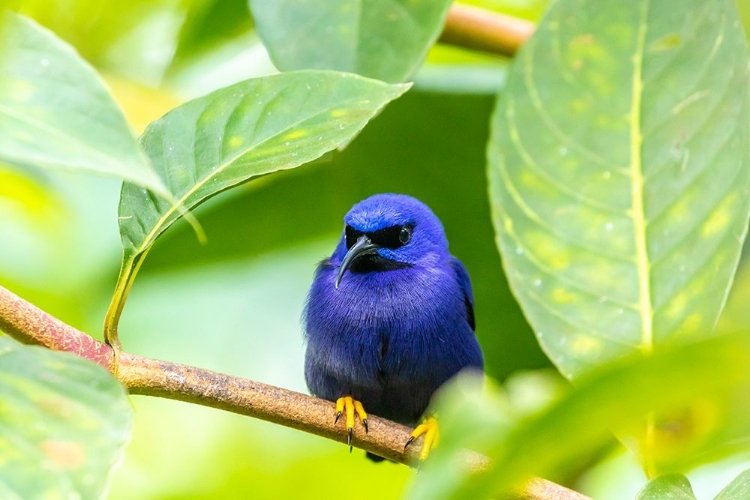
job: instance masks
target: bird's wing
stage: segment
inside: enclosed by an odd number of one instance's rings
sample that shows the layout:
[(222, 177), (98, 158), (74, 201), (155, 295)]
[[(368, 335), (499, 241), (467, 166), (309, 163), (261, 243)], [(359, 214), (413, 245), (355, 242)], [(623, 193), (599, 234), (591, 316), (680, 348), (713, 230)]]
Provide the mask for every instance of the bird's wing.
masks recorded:
[(451, 264), (455, 272), (464, 295), (464, 299), (467, 315), (467, 320), (473, 331), (475, 330), (474, 301), (471, 282), (467, 271), (463, 264), (457, 258), (453, 257), (451, 261)]

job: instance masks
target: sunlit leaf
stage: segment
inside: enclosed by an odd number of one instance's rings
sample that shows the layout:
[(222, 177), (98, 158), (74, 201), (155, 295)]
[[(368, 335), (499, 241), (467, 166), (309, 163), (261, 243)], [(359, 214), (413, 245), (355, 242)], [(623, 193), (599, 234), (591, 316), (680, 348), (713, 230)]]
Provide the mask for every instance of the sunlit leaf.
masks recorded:
[(638, 493), (636, 500), (696, 500), (689, 481), (685, 476), (678, 474), (665, 474), (654, 479), (648, 482), (646, 486)]
[(0, 334), (0, 494), (3, 498), (98, 499), (104, 494), (113, 468), (121, 460), (124, 446), (129, 439), (132, 413), (124, 388), (101, 367), (71, 354), (50, 351), (44, 348), (24, 346)]
[[(695, 0), (669, 4), (662, 2), (581, 2), (562, 0), (553, 5), (533, 38), (525, 45), (496, 108), (489, 150), (489, 173), (495, 225), (509, 280), (544, 350), (569, 379), (631, 352), (648, 355), (671, 343), (710, 335), (729, 291), (748, 224), (750, 176), (750, 143), (747, 45), (733, 0), (707, 3)], [(711, 418), (698, 405), (667, 415), (651, 414), (644, 422), (639, 442), (624, 441), (637, 451), (649, 476), (661, 466), (693, 457), (674, 452), (683, 437), (679, 431), (669, 444), (674, 453), (664, 453), (655, 428), (672, 421), (677, 428), (689, 428)]]
[(746, 470), (739, 475), (716, 496), (714, 500), (742, 500), (750, 498), (750, 470)]
[[(576, 390), (561, 399), (540, 415), (523, 421), (510, 430), (502, 423), (493, 424), (485, 417), (482, 439), (478, 449), (493, 460), (491, 468), (477, 477), (465, 474), (456, 481), (446, 481), (445, 477), (456, 478), (456, 472), (426, 465), (424, 473), (417, 477), (411, 498), (427, 498), (421, 494), (424, 489), (431, 492), (431, 498), (489, 498), (492, 491), (503, 490), (516, 486), (532, 475), (547, 477), (552, 473), (563, 473), (581, 458), (611, 439), (611, 428), (626, 433), (639, 428), (647, 414), (653, 411), (664, 414), (697, 404), (709, 410), (713, 419), (694, 431), (697, 442), (691, 452), (697, 454), (703, 448), (712, 446), (713, 433), (721, 433), (721, 411), (726, 398), (735, 398), (750, 391), (750, 336), (744, 334), (720, 336), (656, 353), (649, 357), (632, 356), (612, 366), (580, 378)], [(474, 408), (463, 405), (462, 414), (501, 415), (506, 409), (494, 397), (463, 397), (444, 400), (444, 405), (450, 409), (455, 400), (473, 402)], [(467, 431), (458, 426), (446, 425), (441, 434), (441, 446), (456, 450), (457, 444), (466, 442)], [(744, 443), (750, 434), (750, 422), (744, 422)], [(667, 434), (674, 431), (668, 424), (655, 430)], [(428, 486), (435, 480), (444, 486), (439, 491)], [(745, 401), (745, 415), (750, 411), (750, 401)], [(445, 458), (440, 464), (452, 463)]]
[[(489, 149), (489, 174), (496, 231), (510, 283), (546, 352), (568, 379), (629, 353), (649, 354), (672, 342), (709, 335), (726, 300), (748, 224), (750, 176), (750, 144), (747, 45), (733, 0), (706, 3), (692, 0), (673, 5), (660, 2), (579, 2), (563, 0), (555, 3), (513, 67), (505, 93), (498, 99)], [(638, 443), (628, 443), (637, 450), (649, 475), (661, 464), (680, 458), (661, 453), (653, 428), (672, 418), (683, 427), (703, 418), (700, 409), (685, 409), (682, 416), (649, 415)]]
[(276, 66), (282, 70), (314, 68), (347, 71), (391, 82), (405, 81), (413, 74), (440, 33), (450, 4), (448, 0), (249, 0), (258, 31)]
[(141, 137), (141, 143), (165, 183), (178, 199), (173, 204), (156, 198), (146, 190), (129, 183), (123, 184), (119, 212), (120, 233), (124, 251), (122, 268), (107, 320), (107, 335), (113, 335), (126, 297), (142, 259), (158, 236), (183, 215), (179, 207), (193, 208), (215, 194), (263, 174), (296, 167), (317, 158), (353, 137), (383, 106), (403, 93), (409, 85), (391, 85), (350, 74), (328, 71), (301, 71), (248, 80), (214, 92), (180, 106), (149, 126)]
[(498, 241), (513, 289), (546, 352), (567, 377), (572, 378), (611, 359), (633, 352), (649, 353), (668, 342), (710, 334), (729, 289), (748, 222), (750, 170), (748, 51), (733, 1), (634, 2), (562, 0), (554, 4), (532, 39), (524, 46), (494, 113), (489, 151), (489, 175)]
[(24, 17), (7, 12), (0, 15), (0, 106), (0, 160), (17, 165), (29, 165), (46, 168), (78, 170), (124, 179), (159, 193), (168, 195), (162, 182), (141, 150), (122, 113), (97, 74), (71, 47), (50, 32)]

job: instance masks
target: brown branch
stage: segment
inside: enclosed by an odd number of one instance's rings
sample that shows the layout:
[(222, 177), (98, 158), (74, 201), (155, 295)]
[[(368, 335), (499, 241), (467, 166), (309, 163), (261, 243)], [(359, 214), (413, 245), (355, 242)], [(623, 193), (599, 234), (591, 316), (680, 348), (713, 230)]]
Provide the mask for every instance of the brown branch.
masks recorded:
[[(261, 419), (341, 442), (347, 442), (342, 421), (334, 425), (333, 417), (335, 408), (333, 403), (292, 391), (245, 379), (198, 368), (122, 353), (119, 357), (118, 378), (131, 394), (168, 398), (220, 409)], [(54, 350), (71, 352), (100, 364), (112, 372), (114, 364), (113, 351), (109, 346), (66, 324), (0, 286), (0, 330), (25, 343), (41, 345)], [(418, 460), (420, 440), (405, 451), (403, 447), (411, 432), (410, 428), (370, 414), (368, 434), (358, 425), (354, 430), (354, 445), (363, 449), (400, 463), (413, 464)], [(585, 496), (543, 479), (533, 479), (513, 493), (515, 498), (527, 500), (586, 500)], [(465, 458), (468, 470), (480, 472), (488, 467), (489, 461), (486, 457), (467, 450)]]
[(514, 55), (520, 47), (534, 32), (535, 26), (532, 22), (473, 6), (454, 3), (449, 10), (444, 28), (439, 40), (440, 42), (470, 49), (498, 54), (510, 57)]

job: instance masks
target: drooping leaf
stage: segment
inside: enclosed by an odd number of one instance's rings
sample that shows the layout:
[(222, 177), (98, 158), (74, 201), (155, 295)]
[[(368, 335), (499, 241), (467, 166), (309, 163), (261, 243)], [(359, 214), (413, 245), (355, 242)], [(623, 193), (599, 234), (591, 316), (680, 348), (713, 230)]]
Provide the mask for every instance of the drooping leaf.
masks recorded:
[(141, 150), (121, 111), (97, 74), (72, 48), (53, 34), (27, 18), (8, 12), (0, 13), (0, 97), (0, 160), (17, 165), (59, 169), (80, 170), (127, 180), (165, 196), (169, 195), (160, 179)]
[[(745, 415), (750, 411), (750, 403), (745, 396), (750, 389), (750, 337), (746, 334), (718, 336), (687, 345), (667, 349), (645, 358), (636, 355), (580, 378), (575, 389), (538, 416), (526, 419), (509, 429), (506, 422), (483, 418), (483, 431), (465, 430), (460, 423), (461, 415), (502, 415), (506, 410), (496, 397), (476, 396), (447, 397), (437, 410), (444, 425), (441, 429), (441, 447), (459, 451), (462, 446), (472, 446), (493, 460), (490, 468), (478, 475), (427, 465), (417, 477), (410, 499), (491, 498), (493, 493), (515, 487), (532, 475), (544, 477), (562, 473), (612, 438), (611, 428), (624, 433), (639, 428), (649, 412), (663, 414), (686, 407), (700, 407), (707, 417), (692, 429), (679, 429), (667, 422), (655, 431), (667, 438), (682, 437), (680, 433), (689, 434), (693, 442), (686, 453), (705, 458), (704, 450), (713, 446), (714, 436), (722, 433), (723, 415), (726, 399), (744, 399)], [(455, 422), (445, 420), (455, 416), (450, 409), (456, 400), (460, 402), (462, 411)], [(745, 444), (750, 433), (750, 423), (745, 419), (743, 432), (736, 441)], [(458, 461), (444, 458), (437, 465), (455, 466)], [(482, 438), (478, 447), (473, 437), (478, 435)]]
[[(466, 264), (472, 279), (477, 309), (482, 311), (477, 333), (485, 355), (487, 373), (500, 379), (521, 368), (547, 365), (546, 360), (508, 287), (497, 284), (506, 282), (494, 244), (492, 226), (486, 199), (475, 195), (486, 188), (483, 151), (492, 104), (491, 96), (437, 94), (414, 88), (391, 104), (357, 136), (356, 140), (320, 167), (295, 169), (253, 188), (213, 198), (200, 207), (200, 220), (210, 237), (210, 245), (199, 245), (187, 225), (175, 224), (156, 252), (149, 252), (147, 269), (160, 274), (179, 269), (191, 271), (220, 262), (234, 262), (270, 254), (289, 247), (297, 247), (305, 241), (324, 239), (332, 246), (340, 230), (341, 219), (353, 202), (378, 192), (400, 191), (412, 194), (429, 205), (440, 218), (448, 232), (452, 252)], [(131, 337), (141, 335), (141, 328), (127, 322), (129, 348), (133, 349)], [(289, 218), (287, 207), (289, 199), (306, 209)], [(446, 183), (424, 181), (431, 178), (449, 180), (451, 196), (445, 196)], [(329, 250), (318, 255), (308, 255), (309, 262), (315, 262)], [(141, 311), (133, 311), (127, 316), (143, 319)], [(384, 145), (387, 145), (387, 161), (384, 161)], [(169, 293), (177, 304), (181, 299)], [(455, 129), (456, 122), (466, 125)]]
[(404, 81), (412, 76), (441, 31), (451, 0), (249, 0), (258, 31), (276, 66), (282, 70), (307, 69), (332, 69), (350, 72), (391, 82)]
[(716, 496), (714, 500), (742, 500), (750, 498), (750, 470), (746, 470), (739, 475)]
[(132, 412), (123, 387), (105, 370), (89, 361), (68, 353), (55, 352), (39, 347), (24, 346), (6, 336), (0, 335), (0, 494), (3, 498), (98, 499), (104, 495), (112, 470), (121, 459), (124, 447), (130, 436)]
[(696, 500), (690, 483), (686, 477), (680, 474), (665, 474), (649, 481), (643, 489), (637, 495), (636, 500)]
[(148, 126), (141, 139), (141, 143), (157, 171), (177, 199), (173, 204), (154, 197), (146, 190), (129, 183), (123, 184), (119, 212), (119, 223), (123, 250), (123, 262), (116, 291), (107, 316), (106, 334), (113, 336), (128, 291), (143, 258), (157, 237), (181, 216), (181, 207), (191, 209), (215, 194), (260, 175), (296, 167), (317, 158), (349, 140), (385, 105), (405, 92), (409, 85), (392, 85), (350, 74), (331, 71), (301, 71), (248, 80), (219, 90), (180, 106)]
[(634, 352), (650, 353), (667, 342), (710, 334), (729, 289), (748, 222), (750, 175), (750, 143), (747, 47), (733, 0), (668, 2), (562, 1), (556, 2), (518, 58), (494, 114), (489, 149), (489, 181), (498, 241), (513, 289), (549, 356), (569, 379), (610, 359)]

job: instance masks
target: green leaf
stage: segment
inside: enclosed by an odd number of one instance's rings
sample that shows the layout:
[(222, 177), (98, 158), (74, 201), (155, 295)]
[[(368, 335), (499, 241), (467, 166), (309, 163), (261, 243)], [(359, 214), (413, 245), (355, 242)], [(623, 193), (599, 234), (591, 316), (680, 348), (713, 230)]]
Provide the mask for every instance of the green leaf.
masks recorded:
[[(677, 438), (683, 442), (687, 433), (693, 445), (682, 450), (699, 457), (717, 435), (721, 435), (726, 400), (743, 401), (745, 416), (750, 412), (750, 403), (745, 396), (750, 389), (750, 335), (719, 335), (687, 345), (675, 346), (646, 358), (635, 355), (583, 377), (577, 382), (577, 388), (538, 416), (525, 419), (509, 430), (504, 422), (494, 424), (486, 417), (478, 450), (493, 460), (491, 468), (481, 475), (462, 474), (455, 482), (456, 472), (426, 464), (424, 473), (418, 474), (410, 499), (489, 498), (492, 492), (503, 491), (518, 485), (531, 475), (543, 477), (571, 472), (581, 460), (612, 438), (611, 428), (623, 433), (639, 428), (652, 410), (664, 415), (687, 407), (700, 409), (707, 418), (691, 422), (692, 427), (683, 428), (666, 419), (656, 427), (654, 439), (661, 444)], [(475, 415), (502, 415), (506, 409), (492, 397), (470, 397), (446, 399), (438, 409), (443, 424), (443, 414), (452, 415), (450, 409), (457, 401), (461, 402), (461, 413)], [(477, 435), (478, 431), (461, 429), (459, 424), (448, 422), (441, 429), (441, 446), (453, 450), (477, 444), (467, 440), (466, 435)], [(745, 419), (742, 436), (734, 442), (745, 443), (750, 433), (750, 423)], [(441, 483), (442, 488), (430, 487), (433, 482)], [(443, 459), (440, 464), (451, 464), (451, 460)], [(472, 408), (466, 401), (475, 403)]]
[(391, 82), (404, 81), (412, 76), (441, 32), (451, 0), (274, 0), (249, 0), (257, 29), (275, 64), (281, 70), (316, 68), (346, 71)]
[(627, 353), (650, 353), (669, 342), (705, 336), (711, 332), (728, 293), (748, 223), (750, 176), (750, 143), (747, 47), (733, 0), (675, 2), (599, 0), (560, 0), (554, 4), (516, 61), (492, 119), (488, 174), (498, 242), (512, 287), (546, 352), (568, 379)]
[(112, 471), (122, 458), (124, 447), (130, 437), (132, 411), (123, 387), (105, 370), (89, 361), (68, 353), (55, 352), (39, 347), (25, 346), (0, 334), (0, 494), (3, 498), (96, 499), (103, 497)]
[[(617, 358), (632, 353), (648, 355), (667, 344), (710, 335), (729, 290), (748, 225), (750, 158), (747, 45), (733, 0), (706, 3), (692, 0), (673, 5), (662, 2), (579, 2), (565, 0), (555, 3), (511, 70), (505, 94), (498, 99), (489, 149), (489, 173), (494, 222), (511, 285), (546, 352), (568, 379)], [(658, 459), (668, 461), (649, 436), (663, 416), (653, 414), (645, 421), (639, 449), (649, 476), (654, 474)]]
[(665, 474), (649, 481), (645, 487), (637, 495), (636, 500), (697, 500), (691, 487), (690, 483), (686, 477), (680, 474)]
[(123, 179), (168, 197), (169, 193), (141, 150), (121, 111), (97, 74), (72, 48), (53, 34), (27, 18), (8, 12), (0, 13), (0, 72), (4, 76), (0, 80), (0, 160), (16, 165), (58, 169), (80, 170)]
[(746, 470), (739, 475), (716, 496), (714, 500), (744, 500), (750, 498), (750, 470)]
[(141, 137), (141, 143), (165, 183), (178, 199), (170, 203), (154, 197), (146, 190), (128, 183), (123, 184), (119, 210), (119, 223), (123, 250), (123, 262), (116, 291), (107, 316), (105, 329), (110, 340), (116, 339), (116, 327), (125, 299), (143, 258), (157, 238), (183, 214), (181, 207), (191, 209), (217, 193), (263, 174), (296, 167), (313, 160), (353, 138), (383, 106), (407, 90), (409, 85), (392, 85), (350, 74), (331, 71), (301, 71), (248, 80), (219, 90), (178, 107), (150, 125)]

